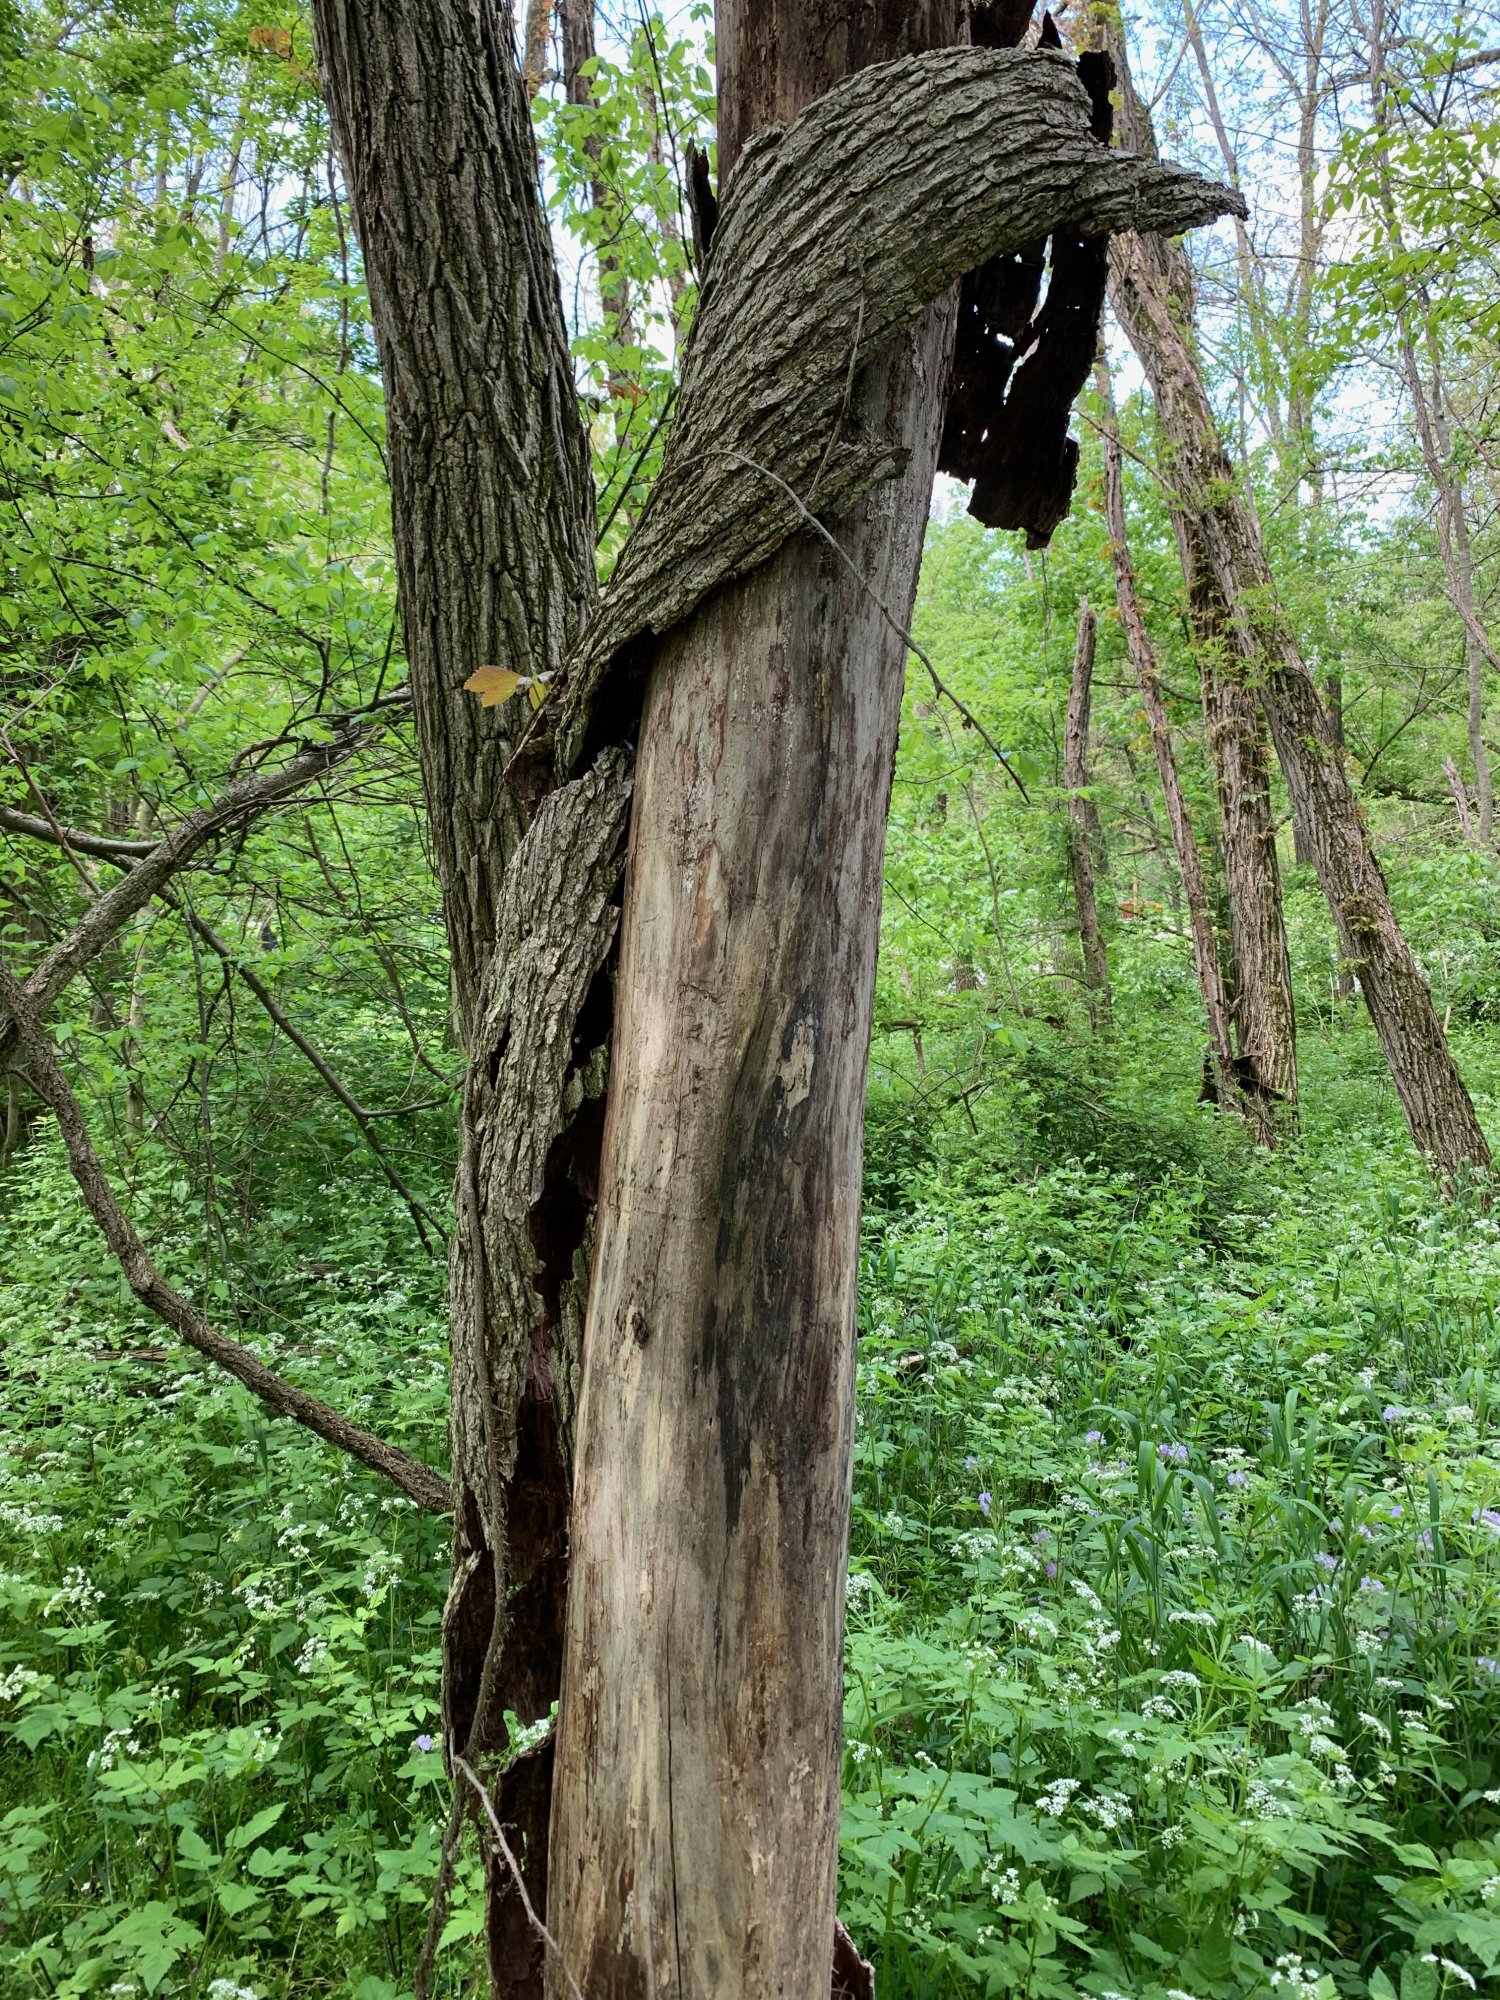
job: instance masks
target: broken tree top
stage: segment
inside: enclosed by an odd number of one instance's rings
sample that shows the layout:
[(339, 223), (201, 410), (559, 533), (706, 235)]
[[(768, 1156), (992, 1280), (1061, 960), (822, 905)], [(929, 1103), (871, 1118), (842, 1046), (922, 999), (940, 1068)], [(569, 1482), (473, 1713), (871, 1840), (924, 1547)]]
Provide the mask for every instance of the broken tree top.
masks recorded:
[(684, 620), (713, 589), (763, 562), (814, 513), (833, 517), (904, 466), (904, 441), (862, 431), (851, 386), (862, 368), (966, 273), (1062, 232), (1091, 239), (1130, 229), (1175, 234), (1245, 207), (1232, 190), (1182, 169), (1111, 151), (1093, 129), (1097, 114), (1073, 64), (1062, 52), (963, 48), (936, 51), (861, 70), (815, 101), (790, 126), (769, 128), (746, 147), (726, 189), (682, 370), (676, 413), (658, 482), (569, 667), (557, 728), (558, 771), (565, 772), (617, 733), (622, 709), (634, 705), (625, 649)]

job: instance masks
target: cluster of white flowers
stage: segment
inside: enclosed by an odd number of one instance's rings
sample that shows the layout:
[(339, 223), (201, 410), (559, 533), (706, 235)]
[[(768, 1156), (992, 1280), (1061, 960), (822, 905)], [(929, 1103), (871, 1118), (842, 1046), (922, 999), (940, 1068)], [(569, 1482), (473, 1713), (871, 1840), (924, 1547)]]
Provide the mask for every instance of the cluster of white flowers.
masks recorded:
[(255, 1576), (246, 1576), (237, 1587), (239, 1594), (252, 1614), (258, 1616), (275, 1616), (282, 1610), (281, 1602), (267, 1582)]
[(1014, 1622), (1018, 1633), (1035, 1643), (1044, 1638), (1056, 1640), (1058, 1636), (1058, 1626), (1054, 1620), (1038, 1609), (1027, 1609), (1015, 1615)]
[(239, 1984), (229, 1978), (218, 1978), (211, 1982), (207, 1990), (207, 2000), (260, 2000), (258, 1993), (251, 1987)]
[(1263, 1820), (1293, 1817), (1293, 1808), (1284, 1795), (1288, 1787), (1288, 1780), (1274, 1776), (1265, 1779), (1255, 1780), (1249, 1786), (1246, 1799), (1247, 1808), (1253, 1819)]
[(1213, 1628), (1217, 1623), (1216, 1614), (1207, 1610), (1179, 1610), (1169, 1612), (1169, 1623)]
[(1121, 1794), (1107, 1792), (1080, 1799), (1077, 1809), (1097, 1822), (1103, 1831), (1114, 1832), (1132, 1818), (1132, 1809)]
[(404, 1566), (403, 1558), (399, 1554), (382, 1552), (371, 1557), (366, 1566), (361, 1585), (362, 1593), (368, 1601), (373, 1601), (388, 1584), (393, 1591), (399, 1586), (400, 1572)]
[(1285, 1987), (1292, 2000), (1313, 2000), (1323, 1975), (1315, 1966), (1305, 1965), (1298, 1954), (1288, 1953), (1278, 1957), (1271, 1981), (1272, 1987)]
[(104, 1593), (96, 1588), (84, 1570), (76, 1566), (66, 1570), (61, 1588), (48, 1599), (43, 1608), (43, 1616), (51, 1618), (59, 1611), (75, 1613), (84, 1620), (103, 1602)]
[(993, 1859), (987, 1863), (983, 1872), (983, 1881), (990, 1889), (994, 1902), (1002, 1906), (1010, 1906), (1016, 1902), (1020, 1893), (1020, 1876), (1015, 1866), (1008, 1866), (1001, 1872), (998, 1859)]
[(43, 1676), (25, 1666), (17, 1666), (0, 1679), (0, 1703), (10, 1703), (30, 1688), (40, 1684)]
[(1162, 1695), (1155, 1695), (1148, 1698), (1142, 1703), (1141, 1712), (1143, 1716), (1152, 1719), (1166, 1721), (1174, 1721), (1179, 1719), (1179, 1710), (1170, 1699)]
[(1422, 1963), (1440, 1967), (1444, 1973), (1458, 1980), (1471, 1991), (1476, 1990), (1476, 1978), (1463, 1965), (1434, 1953), (1426, 1953), (1422, 1955)]
[(303, 1675), (309, 1675), (328, 1658), (330, 1649), (327, 1641), (322, 1635), (312, 1634), (305, 1642), (294, 1663), (297, 1672)]
[(1038, 1810), (1054, 1818), (1060, 1818), (1067, 1809), (1073, 1797), (1081, 1788), (1080, 1780), (1068, 1777), (1054, 1779), (1034, 1802)]
[(1180, 1691), (1197, 1690), (1202, 1686), (1199, 1676), (1191, 1670), (1183, 1669), (1174, 1669), (1161, 1673), (1160, 1684), (1162, 1688)]
[(90, 1753), (86, 1761), (86, 1768), (91, 1772), (108, 1772), (113, 1768), (121, 1752), (131, 1757), (143, 1755), (143, 1746), (126, 1727), (106, 1732), (99, 1749)]
[(55, 1514), (38, 1511), (26, 1502), (0, 1502), (0, 1526), (12, 1528), (23, 1534), (36, 1535), (60, 1532), (64, 1525), (62, 1518)]

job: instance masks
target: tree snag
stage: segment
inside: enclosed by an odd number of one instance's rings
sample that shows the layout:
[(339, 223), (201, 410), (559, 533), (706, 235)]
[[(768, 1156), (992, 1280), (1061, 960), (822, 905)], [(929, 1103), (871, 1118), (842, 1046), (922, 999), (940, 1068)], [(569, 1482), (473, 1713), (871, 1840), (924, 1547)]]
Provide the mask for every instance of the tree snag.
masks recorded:
[(1108, 365), (1101, 356), (1096, 366), (1105, 459), (1104, 510), (1116, 580), (1116, 600), (1131, 663), (1151, 733), (1152, 746), (1187, 907), (1197, 981), (1203, 1001), (1209, 1039), (1208, 1066), (1216, 1102), (1247, 1110), (1248, 1104), (1239, 1087), (1231, 1039), (1230, 1020), (1202, 860), (1187, 811), (1154, 650), (1145, 621), (1128, 546), (1124, 500), (1123, 461)]
[[(593, 618), (583, 454), (521, 80), (495, 0), (315, 0), (319, 47), (352, 191), (390, 399), (395, 525), (419, 736), (470, 1056), (453, 1262), (454, 1577), (445, 1622), (445, 1718), (449, 1754), (476, 1765), (505, 1742), (504, 1709), (543, 1718), (557, 1684), (574, 1402), (612, 1003), (610, 965), (633, 744), (640, 742), (623, 1002), (612, 1065), (611, 1211), (596, 1257), (595, 1368), (584, 1372), (573, 1629), (596, 1631), (616, 1531), (686, 1577), (677, 1621), (656, 1584), (609, 1714), (590, 1710), (591, 1642), (575, 1637), (560, 1732), (549, 1922), (592, 1994), (630, 1991), (640, 1965), (666, 1979), (667, 1884), (621, 1819), (635, 1758), (659, 1803), (662, 1744), (674, 1743), (672, 1782), (704, 1805), (702, 1850), (676, 1856), (686, 1977), (727, 1934), (747, 1992), (783, 1964), (805, 1990), (828, 1989), (861, 1092), (887, 789), (904, 651), (885, 607), (910, 605), (940, 414), (946, 321), (931, 310), (967, 268), (1058, 228), (1190, 227), (1234, 200), (1209, 182), (1109, 154), (1089, 133), (1090, 104), (1064, 58), (950, 49), (868, 69), (733, 157), (770, 102), (722, 128), (726, 181), (662, 473)], [(771, 1919), (766, 1887), (731, 1869), (727, 1933), (705, 1901), (728, 1828), (706, 1795), (745, 1750), (742, 1673), (752, 1654), (786, 1677), (796, 1654), (760, 1652), (774, 1618), (810, 1637), (803, 1715), (811, 1823), (785, 1827), (799, 1862)], [(720, 9), (725, 74), (759, 65), (796, 110), (891, 27), (919, 47), (957, 32), (955, 3), (912, 8)], [(546, 1856), (546, 1757), (529, 1756), (502, 1779), (497, 1809), (540, 1909)], [(541, 1955), (506, 1870), (492, 1870), (488, 1935), (493, 1992), (536, 1993)], [(478, 709), (461, 683), (481, 663), (550, 675), (567, 665), (538, 723)], [(709, 1651), (703, 1564), (722, 1548), (724, 1607), (757, 1615)], [(868, 589), (803, 528), (810, 513), (830, 517)], [(653, 1216), (649, 1181), (673, 1132), (680, 1159)], [(679, 1438), (702, 1512), (673, 1500)], [(687, 1068), (717, 1050), (697, 1098), (678, 1096)], [(682, 1286), (656, 1310), (655, 1289), (688, 1261)], [(680, 980), (651, 1012), (670, 950)], [(754, 1548), (776, 1557), (755, 1600)], [(625, 1894), (636, 1935), (603, 1911)], [(606, 1412), (623, 1395), (633, 1422), (613, 1430)], [(800, 68), (815, 25), (821, 67)], [(628, 1635), (605, 1619), (613, 1660)], [(789, 1480), (780, 1504), (768, 1452)]]

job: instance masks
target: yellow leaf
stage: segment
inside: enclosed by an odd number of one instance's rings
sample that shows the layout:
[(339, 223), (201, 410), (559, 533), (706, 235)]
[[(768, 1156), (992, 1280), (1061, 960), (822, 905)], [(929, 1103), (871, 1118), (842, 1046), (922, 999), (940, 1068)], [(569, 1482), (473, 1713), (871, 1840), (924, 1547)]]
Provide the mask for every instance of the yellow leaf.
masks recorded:
[(508, 699), (522, 684), (523, 677), (510, 670), (491, 665), (482, 665), (463, 684), (465, 690), (480, 695), (483, 707), (491, 708)]

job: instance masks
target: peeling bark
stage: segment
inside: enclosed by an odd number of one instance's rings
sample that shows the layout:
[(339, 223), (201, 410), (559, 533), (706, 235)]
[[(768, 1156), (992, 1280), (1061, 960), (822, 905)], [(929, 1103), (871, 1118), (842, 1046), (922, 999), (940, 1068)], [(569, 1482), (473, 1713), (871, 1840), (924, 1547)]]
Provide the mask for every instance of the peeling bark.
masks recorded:
[(1235, 207), (1239, 197), (1196, 176), (1108, 151), (1091, 132), (1092, 106), (1071, 62), (1059, 53), (949, 48), (878, 65), (837, 84), (789, 125), (757, 135), (730, 174), (683, 367), (676, 414), (657, 484), (567, 673), (566, 700), (557, 721), (558, 766), (565, 771), (632, 728), (651, 655), (649, 640), (683, 622), (711, 592), (768, 559), (810, 512), (834, 516), (901, 471), (910, 449), (901, 438), (872, 435), (850, 405), (850, 383), (967, 270), (1062, 229), (1083, 237), (1142, 227), (1181, 231)]

